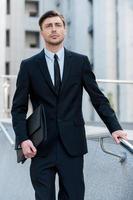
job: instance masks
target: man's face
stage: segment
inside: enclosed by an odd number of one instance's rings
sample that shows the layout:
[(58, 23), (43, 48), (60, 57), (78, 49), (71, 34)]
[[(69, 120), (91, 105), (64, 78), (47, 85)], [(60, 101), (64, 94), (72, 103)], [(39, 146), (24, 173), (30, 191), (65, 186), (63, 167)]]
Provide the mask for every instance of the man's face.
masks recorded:
[(65, 35), (66, 31), (66, 30), (62, 21), (60, 18), (61, 17), (56, 16), (58, 17), (52, 17), (45, 19), (43, 23), (42, 22), (42, 27), (41, 34), (45, 41), (46, 45), (48, 44), (53, 45), (57, 45), (61, 44), (64, 40)]

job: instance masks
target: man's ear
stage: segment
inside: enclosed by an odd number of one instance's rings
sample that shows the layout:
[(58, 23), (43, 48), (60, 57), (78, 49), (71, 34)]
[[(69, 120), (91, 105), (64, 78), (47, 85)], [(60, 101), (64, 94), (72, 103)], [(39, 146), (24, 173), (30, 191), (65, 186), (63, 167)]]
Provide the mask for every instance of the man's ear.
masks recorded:
[(40, 28), (40, 34), (43, 38), (43, 32)]

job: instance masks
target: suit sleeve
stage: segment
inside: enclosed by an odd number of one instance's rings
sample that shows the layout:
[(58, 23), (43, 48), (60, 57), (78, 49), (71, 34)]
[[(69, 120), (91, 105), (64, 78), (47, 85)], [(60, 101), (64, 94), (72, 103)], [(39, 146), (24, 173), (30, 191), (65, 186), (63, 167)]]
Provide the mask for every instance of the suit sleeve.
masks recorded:
[(27, 129), (26, 124), (26, 116), (28, 109), (29, 90), (29, 77), (27, 67), (24, 62), (25, 61), (22, 61), (18, 75), (16, 85), (16, 90), (13, 98), (12, 109), (11, 108), (12, 120), (13, 127), (16, 137), (16, 143), (15, 148), (17, 149), (20, 143), (25, 140), (28, 139)]
[(122, 130), (122, 128), (118, 121), (118, 120), (114, 111), (111, 107), (111, 106), (108, 100), (100, 90), (96, 81), (96, 79), (94, 73), (92, 72), (90, 64), (87, 56), (85, 56), (84, 60), (84, 64), (82, 74), (82, 79), (83, 85), (85, 89), (89, 95), (92, 103), (94, 107), (98, 114), (105, 124), (110, 132), (111, 133), (117, 130)]

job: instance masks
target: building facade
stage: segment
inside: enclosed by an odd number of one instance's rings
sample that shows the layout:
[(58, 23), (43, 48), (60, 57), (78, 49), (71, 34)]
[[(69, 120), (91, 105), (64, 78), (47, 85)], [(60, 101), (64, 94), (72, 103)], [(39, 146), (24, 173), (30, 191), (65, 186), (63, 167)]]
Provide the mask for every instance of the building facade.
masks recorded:
[[(133, 25), (132, 21), (133, 17), (133, 4), (132, 0), (99, 0), (93, 0), (92, 4), (93, 8), (93, 21), (94, 43), (93, 41), (94, 49), (94, 69), (98, 78), (107, 79), (129, 80), (133, 80), (133, 67), (132, 69), (133, 62), (133, 58), (132, 54), (133, 48)], [(121, 121), (132, 122), (133, 116), (133, 111), (131, 99), (133, 98), (132, 85), (128, 85), (100, 84), (101, 87), (105, 93), (106, 93), (110, 100)]]

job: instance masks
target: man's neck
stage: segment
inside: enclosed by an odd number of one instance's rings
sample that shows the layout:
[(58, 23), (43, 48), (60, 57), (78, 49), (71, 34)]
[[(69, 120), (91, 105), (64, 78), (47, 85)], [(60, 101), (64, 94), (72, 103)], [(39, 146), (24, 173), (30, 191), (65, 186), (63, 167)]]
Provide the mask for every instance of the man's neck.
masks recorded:
[(54, 53), (57, 53), (63, 46), (63, 44), (59, 44), (61, 45), (46, 45), (46, 49)]

